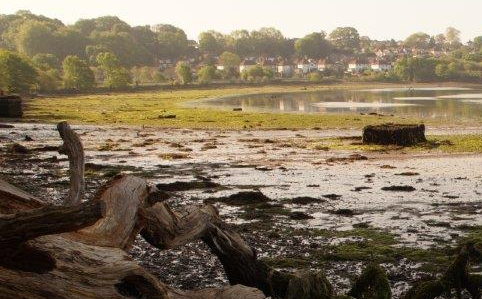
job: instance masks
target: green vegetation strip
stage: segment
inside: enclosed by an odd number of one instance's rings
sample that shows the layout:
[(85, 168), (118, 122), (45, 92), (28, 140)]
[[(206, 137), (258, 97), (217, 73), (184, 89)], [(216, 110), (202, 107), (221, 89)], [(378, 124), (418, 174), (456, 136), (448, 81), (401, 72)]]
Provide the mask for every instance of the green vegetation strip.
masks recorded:
[[(224, 110), (212, 108), (198, 108), (187, 105), (190, 101), (233, 95), (264, 93), (277, 93), (325, 90), (347, 88), (367, 88), (372, 86), (338, 85), (340, 86), (318, 86), (303, 88), (299, 86), (278, 86), (193, 90), (166, 91), (134, 93), (115, 93), (109, 94), (37, 98), (26, 101), (25, 119), (47, 122), (56, 122), (60, 120), (67, 120), (73, 123), (82, 124), (109, 125), (142, 125), (169, 128), (212, 129), (268, 129), (359, 128), (369, 124), (378, 124), (387, 122), (408, 123), (418, 122), (417, 120), (393, 116), (304, 114), (292, 113), (264, 113)], [(444, 124), (440, 120), (426, 120), (427, 124), (431, 125)]]
[(457, 153), (482, 153), (482, 134), (468, 134), (464, 135), (431, 135), (427, 136), (427, 142), (414, 146), (409, 147), (362, 144), (361, 137), (345, 138), (327, 138), (315, 139), (295, 140), (281, 141), (283, 147), (291, 147), (304, 148), (327, 151), (332, 150), (345, 150), (354, 151), (377, 152), (382, 152), (402, 150), (414, 153), (419, 152), (428, 152)]
[[(432, 248), (426, 249), (397, 246), (398, 242), (396, 236), (386, 231), (373, 228), (357, 228), (347, 231), (337, 231), (318, 229), (312, 229), (290, 230), (285, 231), (286, 237), (300, 237), (336, 239), (339, 238), (358, 238), (335, 245), (322, 246), (318, 248), (313, 248), (308, 256), (296, 256), (272, 258), (266, 260), (270, 265), (280, 268), (302, 268), (308, 265), (319, 266), (326, 262), (355, 261), (360, 261), (382, 263), (394, 263), (402, 259), (406, 259), (412, 262), (421, 263), (420, 270), (432, 273), (443, 270), (448, 264), (450, 260), (457, 251), (456, 245), (447, 245), (442, 241), (437, 245)], [(465, 236), (459, 238), (457, 244), (462, 244), (469, 240), (482, 244), (481, 226), (472, 226), (465, 228), (460, 228), (465, 232)]]

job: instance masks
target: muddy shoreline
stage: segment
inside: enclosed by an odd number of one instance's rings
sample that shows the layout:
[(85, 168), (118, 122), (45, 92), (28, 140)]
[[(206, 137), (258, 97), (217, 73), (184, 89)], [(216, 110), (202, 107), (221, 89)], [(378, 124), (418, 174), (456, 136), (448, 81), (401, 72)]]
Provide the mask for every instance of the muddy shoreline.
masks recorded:
[[(172, 207), (196, 203), (212, 202), (218, 207), (223, 218), (237, 227), (250, 244), (256, 248), (259, 257), (267, 259), (273, 266), (290, 271), (300, 268), (316, 268), (324, 270), (339, 292), (345, 291), (364, 265), (371, 261), (380, 262), (387, 271), (397, 299), (404, 292), (408, 284), (442, 269), (458, 242), (482, 226), (482, 154), (443, 154), (436, 151), (413, 153), (400, 149), (372, 152), (305, 146), (314, 139), (357, 136), (360, 130), (266, 130), (250, 131), (192, 130), (102, 126), (73, 126), (83, 140), (86, 149), (88, 198), (103, 183), (120, 172), (143, 176), (153, 184), (185, 183), (182, 188), (175, 184), (168, 191)], [(66, 193), (68, 161), (54, 150), (61, 142), (52, 124), (11, 123), (12, 127), (0, 128), (0, 173), (1, 177), (56, 205)], [(138, 239), (130, 255), (168, 284), (186, 289), (226, 284), (226, 279), (219, 263), (203, 244), (196, 243), (174, 250), (159, 252)], [(427, 131), (432, 135), (482, 133), (481, 127), (456, 129), (447, 127)], [(246, 202), (228, 200), (241, 192), (260, 192), (265, 198), (261, 201)], [(13, 142), (25, 146), (27, 153), (10, 153)]]

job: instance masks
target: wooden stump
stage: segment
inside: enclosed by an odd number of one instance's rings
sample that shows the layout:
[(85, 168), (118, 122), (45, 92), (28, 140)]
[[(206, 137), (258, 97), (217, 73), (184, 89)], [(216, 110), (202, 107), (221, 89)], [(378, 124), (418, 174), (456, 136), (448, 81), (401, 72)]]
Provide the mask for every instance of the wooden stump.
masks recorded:
[(20, 97), (18, 96), (0, 96), (0, 117), (13, 118), (23, 117), (22, 101)]
[(424, 124), (417, 125), (391, 124), (381, 124), (383, 125), (372, 126), (368, 126), (364, 127), (363, 132), (363, 143), (366, 144), (395, 145), (407, 146), (417, 144), (422, 142), (426, 142), (425, 133), (425, 128)]

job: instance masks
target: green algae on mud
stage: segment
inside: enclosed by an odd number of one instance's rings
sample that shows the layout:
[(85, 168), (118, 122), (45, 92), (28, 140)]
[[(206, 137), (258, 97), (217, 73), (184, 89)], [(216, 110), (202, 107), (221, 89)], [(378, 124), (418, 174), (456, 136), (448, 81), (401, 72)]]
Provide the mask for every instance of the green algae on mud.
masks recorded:
[[(397, 246), (396, 235), (384, 230), (369, 227), (367, 228), (357, 228), (346, 231), (337, 231), (321, 229), (285, 229), (278, 232), (290, 238), (297, 236), (301, 236), (307, 239), (321, 237), (331, 239), (346, 239), (347, 241), (320, 247), (312, 247), (308, 256), (282, 256), (274, 258), (264, 259), (269, 265), (278, 268), (290, 268), (299, 269), (310, 265), (319, 267), (328, 262), (357, 261), (363, 261), (367, 263), (393, 263), (405, 259), (411, 262), (420, 263), (420, 270), (425, 272), (434, 274), (445, 269), (452, 257), (457, 253), (457, 249), (452, 246), (440, 244), (431, 248), (425, 249), (401, 246)], [(471, 226), (464, 229), (469, 233), (465, 236), (458, 239), (457, 244), (464, 244), (468, 241), (474, 242), (482, 247), (482, 229), (478, 226)], [(270, 226), (266, 222), (265, 225)]]
[(461, 135), (431, 135), (427, 136), (427, 142), (422, 143), (412, 146), (407, 147), (391, 145), (384, 145), (362, 144), (361, 137), (357, 136), (349, 137), (342, 137), (296, 140), (287, 140), (282, 142), (282, 146), (287, 147), (295, 147), (299, 148), (321, 150), (325, 151), (334, 150), (362, 151), (367, 152), (379, 152), (400, 151), (400, 150), (417, 153), (415, 152), (467, 153), (478, 154), (482, 153), (482, 134), (465, 134)]
[[(277, 86), (213, 89), (206, 89), (129, 93), (120, 93), (88, 95), (36, 98), (26, 101), (24, 119), (45, 122), (56, 122), (60, 120), (67, 120), (72, 123), (82, 124), (107, 125), (117, 124), (130, 125), (140, 125), (169, 128), (214, 129), (290, 129), (337, 128), (360, 128), (369, 124), (379, 124), (388, 122), (407, 123), (418, 122), (413, 119), (395, 116), (365, 115), (341, 115), (285, 113), (271, 113), (232, 111), (219, 109), (190, 107), (187, 103), (199, 100), (232, 95), (320, 91), (338, 89), (369, 88), (375, 86), (367, 85), (338, 85), (334, 86), (312, 86), (308, 87), (292, 86)], [(428, 119), (424, 122), (432, 125), (443, 124), (442, 120), (434, 120)], [(453, 120), (454, 123), (464, 124), (457, 120)], [(382, 85), (389, 88), (394, 85)]]

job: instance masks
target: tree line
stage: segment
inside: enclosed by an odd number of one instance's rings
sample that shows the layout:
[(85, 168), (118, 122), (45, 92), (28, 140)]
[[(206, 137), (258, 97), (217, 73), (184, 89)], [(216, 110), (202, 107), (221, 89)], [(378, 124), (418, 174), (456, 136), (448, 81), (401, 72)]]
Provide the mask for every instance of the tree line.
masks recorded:
[[(218, 61), (226, 66), (222, 77), (243, 77), (237, 70), (242, 59), (248, 57), (280, 57), (285, 58), (304, 57), (316, 59), (323, 58), (333, 53), (356, 55), (373, 51), (377, 47), (394, 47), (399, 44), (395, 41), (373, 41), (359, 34), (354, 27), (340, 27), (328, 34), (322, 31), (311, 33), (301, 38), (287, 38), (276, 28), (262, 28), (258, 30), (238, 30), (226, 35), (215, 31), (207, 31), (200, 34), (197, 42), (189, 40), (182, 29), (166, 24), (150, 26), (131, 26), (114, 15), (90, 19), (81, 19), (71, 25), (65, 25), (59, 20), (33, 14), (28, 11), (20, 11), (14, 14), (0, 16), (0, 88), (9, 92), (24, 92), (30, 90), (48, 91), (60, 87), (84, 90), (92, 88), (96, 83), (112, 88), (120, 88), (134, 82), (161, 82), (166, 78), (157, 68), (159, 60), (177, 60), (196, 59), (201, 68), (197, 72), (198, 81), (205, 82), (221, 76), (213, 66)], [(477, 37), (468, 46), (460, 43), (460, 32), (454, 28), (448, 28), (444, 34), (430, 36), (424, 33), (414, 33), (403, 42), (404, 46), (421, 49), (440, 48), (453, 52), (454, 60), (439, 66), (439, 62), (432, 62), (434, 76), (450, 78), (459, 76), (462, 71), (470, 71), (472, 77), (479, 70), (482, 59), (482, 37)], [(182, 83), (188, 83), (194, 79), (188, 65), (181, 62), (174, 70)], [(243, 76), (248, 78), (260, 76), (268, 78), (274, 76), (267, 70), (258, 67)], [(421, 76), (404, 74), (402, 61), (391, 75), (415, 80)]]

